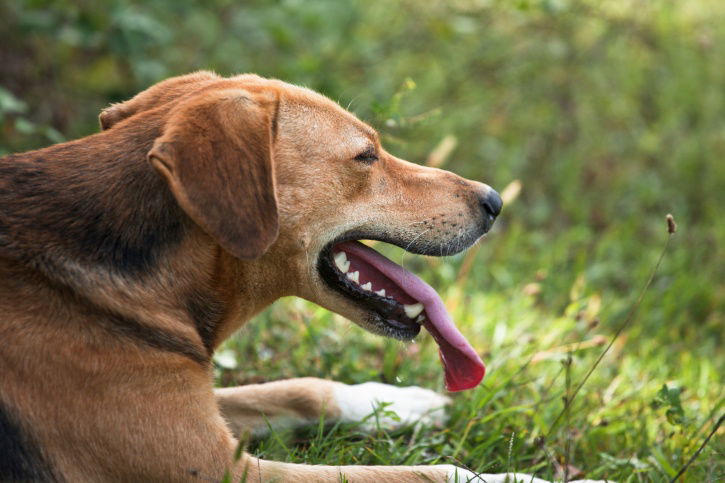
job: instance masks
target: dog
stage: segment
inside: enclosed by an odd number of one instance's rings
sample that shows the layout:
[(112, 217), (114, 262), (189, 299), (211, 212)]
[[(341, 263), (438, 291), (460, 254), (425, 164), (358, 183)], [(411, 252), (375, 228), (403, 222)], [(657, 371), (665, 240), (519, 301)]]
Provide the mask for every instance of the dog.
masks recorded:
[(235, 456), (239, 437), (279, 421), (360, 420), (376, 401), (388, 401), (410, 422), (426, 415), (438, 418), (448, 399), (429, 390), (370, 383), (354, 386), (312, 377), (233, 388), (213, 389), (210, 360), (216, 347), (257, 313), (282, 296), (296, 295), (342, 315), (373, 333), (408, 341), (425, 327), (438, 342), (445, 363), (446, 383), (451, 391), (473, 387), (483, 378), (483, 363), (450, 321), (438, 296), (428, 285), (357, 240), (381, 240), (418, 254), (449, 255), (465, 250), (489, 230), (503, 205), (493, 188), (444, 171), (407, 162), (384, 151), (377, 132), (326, 97), (304, 88), (248, 74), (224, 78), (206, 71), (161, 81), (126, 102), (110, 106), (100, 114), (100, 133), (27, 153), (8, 155), (0, 160), (0, 481), (221, 481), (227, 474), (235, 481), (504, 481), (508, 475), (480, 475), (449, 465), (415, 466), (312, 466), (265, 461), (244, 453)]

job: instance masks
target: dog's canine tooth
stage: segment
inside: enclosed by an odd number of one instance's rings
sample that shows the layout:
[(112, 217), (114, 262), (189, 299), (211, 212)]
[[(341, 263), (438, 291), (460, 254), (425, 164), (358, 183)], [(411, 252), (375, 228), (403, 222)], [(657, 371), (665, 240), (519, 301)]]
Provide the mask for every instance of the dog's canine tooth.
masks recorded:
[(368, 291), (372, 291), (372, 287), (371, 282), (364, 283), (366, 284), (361, 285), (361, 288)]
[(354, 282), (359, 284), (359, 271), (354, 271), (356, 272), (347, 273), (347, 278)]
[(404, 309), (406, 314), (409, 318), (414, 319), (423, 311), (423, 306), (420, 302), (415, 304), (409, 305), (404, 305)]
[(347, 273), (350, 267), (350, 263), (347, 259), (346, 255), (344, 251), (341, 251), (334, 255), (334, 260), (335, 264), (339, 270), (343, 273)]
[(426, 319), (425, 315), (421, 314), (415, 320), (417, 323), (422, 324), (423, 324)]
[(382, 289), (378, 291), (373, 292), (380, 296), (385, 297), (386, 295), (385, 289)]

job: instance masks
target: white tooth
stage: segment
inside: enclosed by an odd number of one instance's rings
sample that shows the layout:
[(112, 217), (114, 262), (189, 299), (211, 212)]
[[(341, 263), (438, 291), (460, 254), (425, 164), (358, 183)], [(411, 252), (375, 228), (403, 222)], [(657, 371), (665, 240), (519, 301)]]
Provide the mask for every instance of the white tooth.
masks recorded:
[(367, 282), (366, 284), (361, 285), (361, 288), (365, 290), (370, 291), (372, 290), (372, 287), (371, 282)]
[(347, 278), (354, 282), (359, 284), (359, 271), (354, 271), (356, 272), (348, 273), (347, 274)]
[(386, 295), (385, 289), (382, 289), (378, 291), (375, 291), (376, 294), (380, 296), (385, 297)]
[(422, 324), (426, 319), (425, 315), (419, 315), (416, 319), (415, 321), (420, 324)]
[(423, 311), (423, 306), (420, 302), (416, 304), (408, 305), (404, 305), (404, 309), (406, 314), (409, 318), (414, 319)]
[(338, 269), (345, 273), (349, 270), (350, 263), (347, 259), (346, 255), (344, 251), (341, 251), (334, 255), (334, 261)]

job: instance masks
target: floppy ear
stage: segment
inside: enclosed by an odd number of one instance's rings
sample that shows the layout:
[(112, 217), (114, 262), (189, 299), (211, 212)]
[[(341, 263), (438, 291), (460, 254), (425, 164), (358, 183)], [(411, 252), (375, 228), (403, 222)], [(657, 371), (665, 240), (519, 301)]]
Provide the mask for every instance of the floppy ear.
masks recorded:
[(276, 239), (278, 232), (278, 217), (272, 158), (272, 127), (277, 108), (277, 97), (270, 93), (251, 93), (241, 89), (230, 89), (207, 93), (193, 98), (177, 107), (167, 122), (162, 136), (156, 140), (147, 157), (156, 170), (165, 177), (176, 200), (189, 217), (218, 242), (221, 247), (239, 259), (253, 259), (261, 256)]
[(220, 80), (221, 78), (212, 72), (204, 71), (199, 71), (194, 73), (167, 79), (148, 88), (127, 101), (113, 104), (102, 111), (99, 116), (99, 122), (102, 130), (108, 130), (118, 123), (140, 112), (157, 107), (175, 100), (182, 96)]

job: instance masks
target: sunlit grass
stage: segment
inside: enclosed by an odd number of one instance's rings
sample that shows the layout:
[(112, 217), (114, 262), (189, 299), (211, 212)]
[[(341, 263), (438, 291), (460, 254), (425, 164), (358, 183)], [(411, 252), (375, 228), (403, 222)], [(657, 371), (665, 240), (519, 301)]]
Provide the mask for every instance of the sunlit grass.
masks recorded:
[[(484, 472), (527, 471), (548, 478), (564, 478), (565, 461), (569, 463), (569, 477), (609, 478), (621, 481), (668, 481), (695, 451), (724, 407), (725, 395), (718, 370), (725, 362), (722, 352), (703, 343), (695, 332), (670, 346), (667, 338), (641, 329), (648, 314), (637, 315), (593, 373), (556, 427), (552, 426), (564, 409), (564, 398), (581, 381), (631, 307), (636, 293), (623, 297), (588, 280), (585, 274), (551, 270), (538, 273), (521, 273), (517, 284), (513, 274), (491, 274), (506, 269), (506, 260), (493, 261), (490, 256), (509, 234), (502, 230), (482, 246), (467, 280), (461, 285), (455, 277), (464, 258), (434, 259), (405, 255), (404, 263), (438, 286), (460, 329), (483, 355), (488, 372), (481, 387), (455, 395), (447, 427), (384, 431), (367, 435), (348, 425), (277, 434), (255, 442), (251, 450), (262, 457), (317, 464), (415, 464), (456, 463)], [(239, 371), (219, 371), (223, 385), (309, 375), (356, 383), (372, 380), (401, 385), (419, 385), (443, 392), (442, 373), (434, 341), (424, 332), (413, 345), (373, 337), (340, 317), (301, 300), (289, 299), (276, 304), (225, 345), (245, 361)], [(723, 474), (722, 441), (715, 438), (686, 473), (685, 481), (710, 481)], [(552, 306), (544, 298), (544, 284), (559, 284), (569, 283), (565, 304)], [(682, 418), (670, 417), (680, 406), (657, 398), (665, 384), (669, 391), (680, 391)], [(402, 260), (400, 250), (377, 245), (396, 261)], [(677, 293), (651, 291), (645, 298), (677, 297)], [(631, 286), (644, 285), (645, 278), (632, 275)], [(644, 252), (656, 252), (658, 247), (643, 247)], [(671, 304), (675, 311), (686, 310), (675, 302)]]
[[(437, 260), (384, 250), (438, 289), (464, 334), (482, 354), (489, 370), (481, 388), (456, 395), (448, 427), (363, 435), (349, 427), (276, 435), (254, 443), (253, 452), (270, 458), (315, 463), (408, 463), (459, 462), (477, 470), (523, 469), (551, 477), (566, 460), (592, 477), (606, 476), (621, 481), (668, 481), (696, 450), (724, 410), (725, 340), (725, 128), (725, 3), (721, 0), (480, 0), (371, 2), (366, 0), (245, 1), (211, 0), (194, 4), (174, 0), (65, 3), (21, 0), (0, 3), (4, 29), (0, 29), (0, 154), (21, 151), (97, 132), (97, 114), (110, 103), (125, 100), (166, 77), (211, 68), (224, 75), (253, 72), (310, 87), (329, 96), (378, 128), (388, 151), (413, 162), (430, 162), (501, 190), (519, 180), (520, 198), (506, 205), (493, 233), (472, 254)], [(378, 338), (313, 305), (293, 299), (281, 301), (244, 327), (219, 358), (218, 383), (228, 385), (301, 376), (318, 376), (354, 383), (372, 380), (444, 390), (436, 346), (425, 333), (410, 345)], [(567, 418), (551, 431), (567, 393), (581, 381), (634, 303), (657, 258), (664, 235), (662, 217), (672, 211), (681, 227), (637, 314), (577, 396)], [(682, 479), (695, 482), (723, 480), (725, 446), (722, 427)]]

